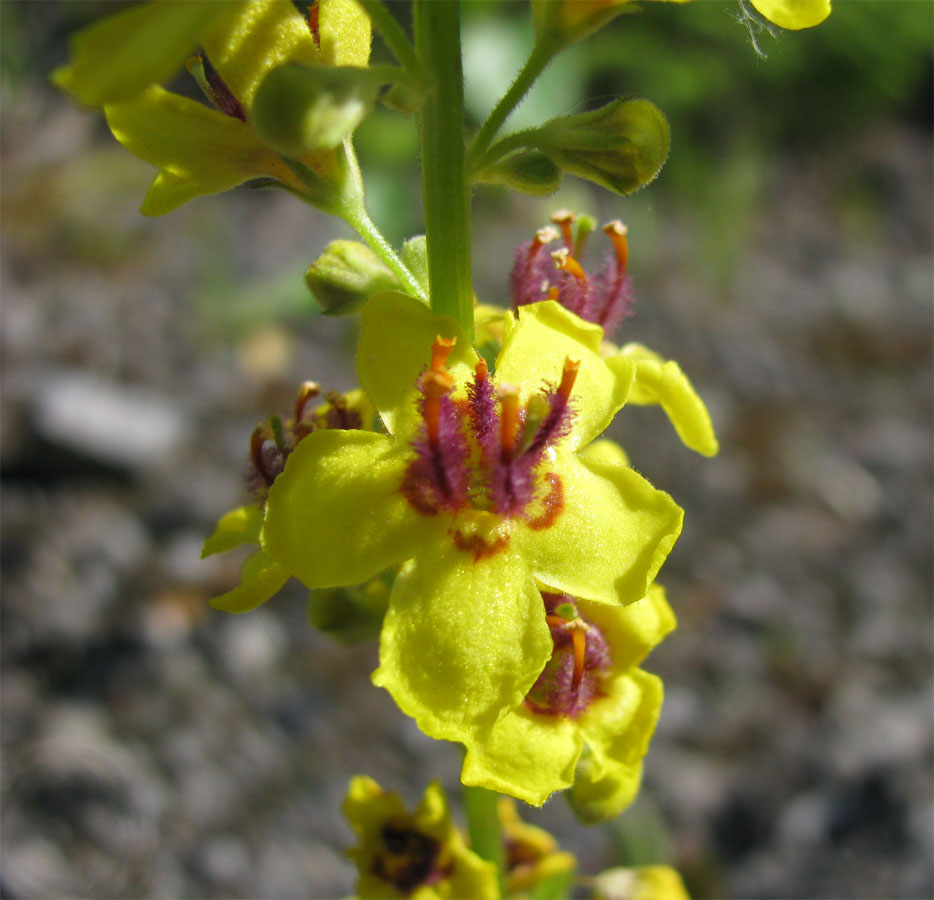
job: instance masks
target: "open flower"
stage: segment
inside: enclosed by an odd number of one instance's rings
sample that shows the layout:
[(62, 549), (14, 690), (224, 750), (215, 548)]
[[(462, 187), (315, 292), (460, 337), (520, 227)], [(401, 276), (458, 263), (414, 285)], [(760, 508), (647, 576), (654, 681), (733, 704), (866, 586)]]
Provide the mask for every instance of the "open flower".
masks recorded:
[[(127, 9), (84, 30), (72, 40), (72, 62), (53, 73), (53, 81), (83, 103), (102, 108), (116, 139), (135, 155), (159, 168), (140, 211), (147, 215), (164, 215), (195, 197), (227, 190), (254, 178), (271, 177), (299, 191), (303, 183), (254, 128), (252, 105), (261, 84), (270, 71), (287, 63), (367, 65), (370, 39), (369, 18), (353, 0), (323, 0), (316, 8), (317, 21), (307, 22), (292, 3), (279, 0), (188, 0), (168, 3), (157, 0)], [(161, 87), (188, 59), (190, 70), (214, 108)], [(334, 150), (312, 153), (302, 162), (327, 180), (336, 177), (339, 163)], [(201, 46), (211, 69), (198, 57), (189, 59)]]
[(434, 782), (426, 788), (421, 803), (414, 813), (408, 813), (400, 795), (382, 790), (374, 780), (366, 776), (357, 776), (351, 780), (343, 811), (359, 839), (359, 844), (347, 852), (359, 869), (357, 892), (360, 898), (433, 900), (443, 898), (473, 898), (483, 900), (499, 897), (495, 864), (483, 860), (468, 848), (462, 835), (453, 823), (446, 799), (439, 783)]
[(665, 865), (650, 865), (631, 868), (614, 868), (603, 871), (593, 879), (593, 900), (691, 900), (679, 873), (674, 869)]
[(259, 545), (264, 512), (264, 501), (269, 488), (280, 474), (288, 457), (305, 437), (313, 432), (328, 429), (362, 429), (370, 427), (376, 412), (359, 389), (343, 395), (333, 391), (326, 393), (326, 402), (315, 406), (313, 402), (321, 392), (315, 382), (305, 382), (297, 393), (293, 416), (284, 420), (275, 415), (255, 428), (250, 441), (247, 481), (259, 502), (237, 508), (222, 516), (213, 532), (205, 541), (201, 556), (205, 558), (244, 546), (256, 547), (242, 566), (240, 584), (209, 602), (213, 607), (231, 613), (248, 612), (270, 599), (284, 586), (289, 576), (285, 569), (271, 559)]
[(564, 594), (542, 593), (554, 646), (551, 658), (521, 704), (489, 728), (479, 729), (468, 741), (462, 776), (464, 783), (507, 793), (539, 806), (554, 792), (575, 785), (570, 799), (579, 815), (587, 821), (599, 821), (618, 814), (636, 796), (641, 778), (642, 762), (660, 710), (663, 689), (660, 679), (635, 667), (676, 625), (662, 588), (653, 584), (643, 600), (622, 608), (579, 600)]
[(381, 636), (380, 665), (373, 677), (430, 736), (463, 741), (521, 703), (551, 656), (553, 644), (538, 586), (605, 604), (624, 605), (642, 598), (681, 530), (682, 510), (629, 467), (588, 460), (578, 453), (603, 431), (629, 395), (634, 366), (625, 356), (606, 362), (599, 355), (602, 332), (550, 301), (525, 307), (506, 321), (503, 346), (491, 375), (453, 322), (398, 293), (372, 298), (364, 309), (357, 362), (361, 384), (379, 412), (388, 434), (328, 430), (310, 434), (293, 452), (269, 492), (261, 542), (268, 555), (311, 588), (357, 584), (400, 562)]
[[(542, 886), (562, 885), (567, 892), (574, 874), (577, 862), (573, 854), (561, 850), (553, 835), (543, 829), (523, 821), (518, 814), (515, 803), (510, 797), (500, 796), (497, 808), (505, 854), (504, 869), (506, 893), (509, 897), (542, 896), (541, 890)], [(564, 892), (559, 893), (552, 891), (547, 896), (563, 896)]]

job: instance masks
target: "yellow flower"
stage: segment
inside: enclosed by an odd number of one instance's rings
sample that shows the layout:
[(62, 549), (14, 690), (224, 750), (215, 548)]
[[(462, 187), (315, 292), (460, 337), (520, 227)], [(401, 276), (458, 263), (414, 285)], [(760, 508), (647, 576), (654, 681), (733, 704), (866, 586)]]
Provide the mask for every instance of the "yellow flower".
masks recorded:
[(499, 897), (495, 864), (482, 860), (468, 848), (463, 837), (454, 824), (441, 785), (434, 781), (425, 791), (421, 803), (414, 813), (408, 813), (399, 794), (383, 791), (374, 780), (366, 776), (357, 776), (351, 780), (343, 810), (359, 840), (359, 844), (347, 852), (359, 869), (357, 892), (362, 899), (391, 900), (398, 898), (415, 898), (419, 900), (463, 899), (488, 900)]
[[(102, 108), (114, 135), (131, 153), (160, 168), (140, 210), (147, 215), (164, 215), (197, 196), (225, 191), (255, 177), (272, 177), (295, 190), (305, 190), (302, 182), (256, 129), (252, 113), (257, 92), (268, 74), (286, 64), (366, 66), (370, 42), (369, 18), (353, 0), (321, 0), (316, 33), (289, 0), (156, 0), (128, 9), (87, 28), (71, 39), (72, 61), (52, 74), (53, 82), (85, 104)], [(217, 109), (171, 92), (162, 86), (200, 46), (213, 69), (205, 74), (199, 57), (189, 65)], [(302, 162), (326, 180), (338, 179), (340, 161), (334, 150), (311, 154)]]

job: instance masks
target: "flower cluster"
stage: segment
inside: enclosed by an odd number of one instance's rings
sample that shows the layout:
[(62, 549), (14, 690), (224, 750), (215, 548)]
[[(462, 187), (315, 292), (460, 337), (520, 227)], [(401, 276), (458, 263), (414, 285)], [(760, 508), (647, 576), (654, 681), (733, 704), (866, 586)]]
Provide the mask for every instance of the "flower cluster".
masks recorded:
[[(372, 677), (428, 735), (465, 744), (464, 780), (540, 804), (553, 792), (575, 785), (571, 797), (581, 817), (595, 820), (615, 813), (633, 798), (661, 701), (661, 683), (635, 666), (675, 623), (654, 577), (680, 532), (682, 512), (666, 493), (656, 490), (629, 466), (620, 448), (598, 437), (629, 398), (663, 405), (688, 444), (708, 454), (717, 448), (705, 409), (678, 368), (633, 345), (619, 350), (604, 343), (604, 330), (549, 299), (523, 305), (484, 326), (501, 344), (491, 362), (477, 355), (454, 321), (437, 316), (413, 298), (389, 292), (371, 299), (363, 310), (357, 364), (362, 390), (354, 404), (371, 403), (384, 430), (369, 430), (336, 415), (347, 400), (309, 417), (305, 394), (300, 394), (295, 416), (284, 424), (282, 446), (262, 428), (254, 435), (254, 460), (265, 475), (264, 502), (248, 508), (249, 538), (260, 541), (264, 591), (247, 591), (250, 560), (235, 605), (227, 595), (214, 603), (233, 612), (252, 607), (290, 574), (314, 590), (359, 585), (377, 577), (392, 584), (380, 635), (380, 665)], [(218, 549), (215, 534), (205, 551)]]

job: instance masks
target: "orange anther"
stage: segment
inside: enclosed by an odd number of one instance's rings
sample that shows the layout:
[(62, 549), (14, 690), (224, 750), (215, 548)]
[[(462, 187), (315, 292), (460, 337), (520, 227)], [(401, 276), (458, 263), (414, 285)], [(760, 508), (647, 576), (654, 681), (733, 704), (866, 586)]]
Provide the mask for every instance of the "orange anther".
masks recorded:
[(262, 467), (263, 459), (262, 452), (263, 446), (267, 440), (271, 439), (270, 431), (267, 425), (263, 424), (256, 427), (252, 433), (250, 441), (250, 450), (251, 458), (259, 471), (262, 472)]
[(567, 401), (572, 390), (577, 377), (580, 365), (580, 361), (573, 360), (566, 358), (563, 369), (561, 382), (558, 388), (558, 393)]
[(559, 288), (553, 286), (548, 289), (547, 299), (552, 300), (559, 300), (560, 296)]
[(561, 209), (552, 214), (551, 218), (553, 223), (559, 226), (566, 244), (569, 248), (573, 246), (573, 238), (571, 230), (571, 225), (576, 219), (575, 214), (566, 209)]
[(565, 270), (581, 281), (586, 281), (587, 277), (585, 272), (578, 262), (571, 256), (566, 248), (551, 253), (556, 268)]
[(537, 231), (533, 240), (531, 249), (533, 254), (543, 246), (548, 244), (560, 237), (558, 231), (549, 225)]
[(477, 362), (475, 367), (475, 371), (478, 382), (484, 380), (488, 377), (488, 365), (485, 358), (480, 357)]
[(316, 383), (312, 381), (305, 381), (300, 387), (296, 397), (294, 416), (296, 424), (301, 423), (305, 415), (307, 403), (320, 395), (320, 386)]
[(581, 682), (583, 674), (586, 655), (586, 629), (576, 628), (571, 631), (574, 654), (574, 666), (571, 687), (572, 692), (576, 692)]
[(501, 404), (501, 446), (503, 459), (508, 462), (512, 457), (516, 444), (519, 409), (519, 400), (518, 389), (509, 385), (501, 386), (498, 392)]
[(628, 262), (628, 244), (627, 237), (628, 229), (620, 220), (615, 220), (603, 226), (603, 231), (607, 234), (614, 246), (619, 266), (624, 272), (627, 268)]
[(444, 338), (440, 336), (436, 336), (432, 347), (432, 351), (430, 367), (431, 371), (438, 373), (445, 372), (445, 365), (448, 357), (456, 342), (456, 338)]

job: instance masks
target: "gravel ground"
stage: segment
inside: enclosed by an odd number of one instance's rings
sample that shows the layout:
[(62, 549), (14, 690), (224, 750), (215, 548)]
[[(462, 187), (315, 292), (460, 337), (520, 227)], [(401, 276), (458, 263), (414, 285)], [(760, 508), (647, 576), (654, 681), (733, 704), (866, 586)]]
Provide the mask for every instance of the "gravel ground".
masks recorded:
[[(335, 230), (289, 197), (243, 190), (150, 222), (136, 213), (149, 170), (113, 145), (96, 119), (36, 86), (4, 103), (2, 280), (2, 631), (3, 850), (0, 890), (5, 897), (340, 897), (352, 891), (353, 873), (342, 853), (351, 836), (338, 811), (349, 776), (365, 771), (413, 800), (432, 776), (456, 791), (459, 753), (423, 737), (367, 679), (377, 660), (373, 645), (342, 649), (306, 625), (300, 585), (248, 617), (211, 612), (205, 601), (237, 578), (236, 560), (198, 561), (201, 541), (221, 512), (245, 499), (240, 479), (250, 430), (261, 417), (288, 406), (295, 384), (310, 376), (338, 390), (352, 387), (353, 322), (309, 318), (299, 276)], [(648, 661), (666, 681), (667, 698), (639, 803), (611, 829), (579, 827), (559, 798), (529, 817), (552, 827), (589, 873), (614, 863), (648, 835), (682, 868), (696, 896), (924, 898), (934, 896), (932, 802), (932, 151), (927, 129), (886, 120), (836, 152), (771, 159), (757, 202), (735, 237), (742, 247), (727, 270), (705, 264), (705, 216), (676, 206), (661, 186), (626, 204), (602, 202), (605, 218), (622, 215), (633, 228), (639, 312), (623, 334), (678, 359), (711, 406), (723, 450), (712, 462), (690, 455), (655, 410), (626, 410), (614, 427), (640, 470), (686, 506), (686, 531), (662, 573), (681, 627)], [(502, 301), (511, 254), (550, 207), (519, 198), (477, 222), (478, 286), (485, 299)]]

